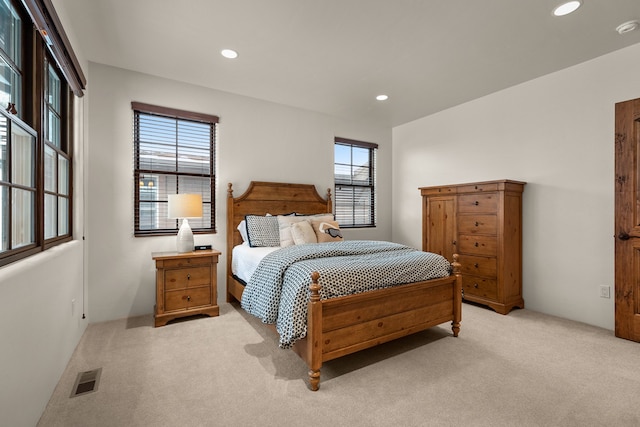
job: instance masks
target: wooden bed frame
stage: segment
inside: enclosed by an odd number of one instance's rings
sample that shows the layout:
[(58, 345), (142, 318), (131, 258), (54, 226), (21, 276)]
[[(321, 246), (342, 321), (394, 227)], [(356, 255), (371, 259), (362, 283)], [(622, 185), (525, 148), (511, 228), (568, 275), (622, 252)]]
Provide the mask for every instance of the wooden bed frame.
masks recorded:
[[(311, 391), (319, 389), (321, 363), (450, 321), (454, 337), (459, 335), (461, 316), (462, 286), (461, 269), (456, 253), (454, 257), (452, 276), (320, 301), (319, 273), (312, 273), (311, 297), (308, 305), (307, 336), (294, 344), (293, 350), (305, 361), (309, 368), (309, 380)], [(244, 194), (234, 199), (232, 185), (228, 184), (227, 223), (227, 302), (240, 301), (245, 286), (232, 275), (231, 260), (233, 247), (242, 243), (242, 238), (236, 228), (247, 214), (263, 215), (269, 213), (273, 215), (295, 212), (305, 214), (332, 212), (331, 192), (328, 188), (326, 199), (320, 196), (313, 185), (284, 183), (260, 182), (252, 181)]]

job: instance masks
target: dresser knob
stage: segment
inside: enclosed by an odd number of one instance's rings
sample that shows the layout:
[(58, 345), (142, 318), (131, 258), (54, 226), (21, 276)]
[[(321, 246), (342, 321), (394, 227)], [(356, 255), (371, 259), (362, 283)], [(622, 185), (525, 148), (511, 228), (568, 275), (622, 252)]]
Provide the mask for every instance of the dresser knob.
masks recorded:
[(478, 262), (477, 264), (476, 262), (474, 265), (475, 268), (478, 268), (479, 266)]
[(479, 226), (479, 222), (476, 221), (475, 224), (476, 228), (477, 227)]
[(475, 201), (474, 205), (475, 204), (477, 207), (479, 205), (479, 201)]
[(478, 289), (476, 288), (478, 288), (478, 284), (476, 283), (474, 283), (474, 288)]
[[(190, 301), (190, 296), (187, 296), (187, 301)], [(477, 285), (476, 286), (477, 288)]]
[(477, 242), (475, 242), (475, 247), (478, 247), (479, 245), (479, 243)]
[(187, 279), (190, 280), (190, 274), (187, 274)]

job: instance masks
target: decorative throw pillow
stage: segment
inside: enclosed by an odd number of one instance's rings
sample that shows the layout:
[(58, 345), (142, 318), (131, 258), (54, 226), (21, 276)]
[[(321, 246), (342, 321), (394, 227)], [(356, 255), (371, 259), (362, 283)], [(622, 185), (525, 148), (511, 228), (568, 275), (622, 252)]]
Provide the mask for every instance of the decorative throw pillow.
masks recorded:
[(275, 247), (280, 246), (280, 242), (277, 217), (273, 216), (245, 215), (246, 227), (249, 245), (252, 247)]
[(305, 220), (296, 223), (291, 226), (291, 233), (294, 241), (296, 245), (311, 243), (317, 243), (317, 239), (316, 234), (309, 221)]
[(333, 220), (333, 215), (329, 213), (330, 214), (306, 215), (300, 215), (290, 216), (278, 215), (280, 246), (284, 247), (295, 245), (291, 231), (291, 226), (296, 223), (307, 220)]
[(326, 242), (341, 241), (343, 240), (342, 234), (339, 225), (336, 221), (331, 221), (315, 220), (311, 222), (316, 235), (318, 243)]

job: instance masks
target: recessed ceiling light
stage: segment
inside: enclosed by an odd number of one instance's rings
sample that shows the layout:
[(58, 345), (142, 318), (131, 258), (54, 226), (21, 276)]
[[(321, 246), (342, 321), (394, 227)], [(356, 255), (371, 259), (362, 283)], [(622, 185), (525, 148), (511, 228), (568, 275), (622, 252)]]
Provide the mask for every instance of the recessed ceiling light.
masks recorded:
[(565, 2), (557, 6), (553, 11), (553, 16), (563, 16), (571, 13), (578, 9), (581, 5), (581, 1), (576, 0), (572, 1)]
[(238, 55), (237, 51), (230, 49), (223, 49), (221, 52), (222, 56), (226, 57), (224, 58), (234, 59), (238, 57)]
[(384, 101), (388, 99), (389, 97), (386, 95), (383, 94), (376, 96), (376, 100), (380, 101)]
[(629, 21), (622, 24), (617, 27), (616, 26), (616, 30), (620, 35), (636, 30), (640, 25), (638, 21), (634, 20), (635, 21)]

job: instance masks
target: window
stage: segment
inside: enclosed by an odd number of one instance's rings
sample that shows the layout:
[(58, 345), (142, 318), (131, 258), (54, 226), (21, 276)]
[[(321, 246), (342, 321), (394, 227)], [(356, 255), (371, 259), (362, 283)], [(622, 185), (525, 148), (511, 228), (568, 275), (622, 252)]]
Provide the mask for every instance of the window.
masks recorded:
[(65, 98), (62, 91), (63, 83), (55, 67), (45, 60), (45, 90), (44, 103), (45, 107), (44, 122), (44, 189), (45, 193), (44, 208), (44, 228), (45, 240), (62, 237), (70, 233), (70, 222), (71, 218), (70, 211), (71, 204), (70, 193), (70, 157), (68, 151), (68, 141), (63, 132), (62, 125), (65, 121), (64, 110)]
[(376, 144), (335, 137), (334, 166), (334, 181), (335, 213), (336, 219), (342, 228), (355, 227), (374, 227), (376, 223), (376, 196), (375, 186), (376, 182), (375, 172), (377, 143)]
[(72, 239), (72, 165), (72, 143), (71, 139), (72, 117), (72, 91), (81, 97), (86, 82), (56, 14), (49, 2), (30, 0), (1, 0), (0, 6), (0, 266), (13, 262)]
[(217, 116), (196, 113), (133, 102), (132, 107), (134, 114), (134, 181), (135, 193), (134, 216), (135, 236), (175, 234), (179, 227), (178, 219), (168, 219), (168, 194), (201, 194), (203, 202), (203, 217), (189, 221), (193, 232), (210, 233), (215, 232), (215, 162), (214, 157)]

